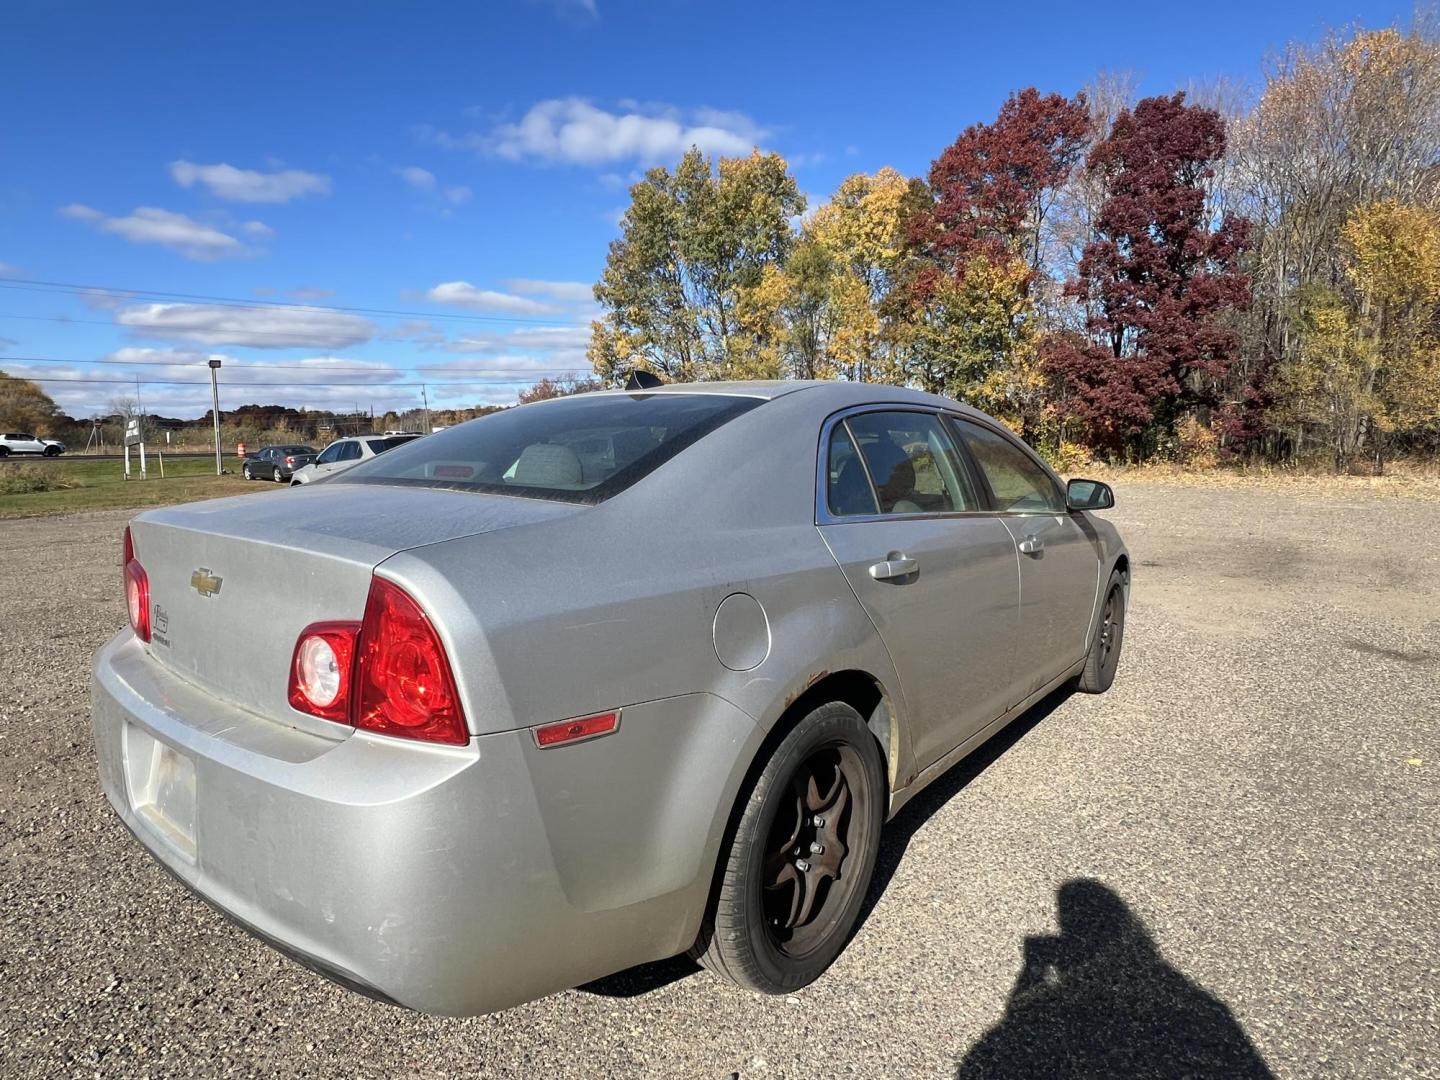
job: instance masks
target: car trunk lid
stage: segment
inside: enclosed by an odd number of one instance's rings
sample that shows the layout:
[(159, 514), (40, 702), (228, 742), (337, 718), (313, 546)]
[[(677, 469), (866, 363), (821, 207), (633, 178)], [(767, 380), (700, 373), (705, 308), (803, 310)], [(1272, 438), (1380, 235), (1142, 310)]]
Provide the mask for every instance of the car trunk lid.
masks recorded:
[(291, 726), (341, 738), (349, 729), (299, 713), (289, 706), (286, 695), (289, 666), (298, 634), (312, 622), (361, 619), (374, 568), (396, 552), (462, 537), (585, 512), (582, 506), (502, 496), (389, 487), (327, 484), (147, 511), (131, 523), (136, 556), (149, 577), (153, 636), (147, 650), (157, 662), (220, 698)]

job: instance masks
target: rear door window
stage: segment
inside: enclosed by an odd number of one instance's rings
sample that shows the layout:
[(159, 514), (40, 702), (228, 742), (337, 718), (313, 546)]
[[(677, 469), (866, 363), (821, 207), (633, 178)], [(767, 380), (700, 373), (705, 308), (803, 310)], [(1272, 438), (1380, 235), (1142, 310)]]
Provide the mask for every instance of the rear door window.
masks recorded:
[(954, 513), (978, 510), (980, 505), (952, 440), (935, 413), (896, 411), (860, 413), (845, 420), (851, 438), (864, 458), (882, 515)]
[(761, 403), (761, 399), (715, 394), (659, 393), (591, 393), (516, 407), (420, 438), (413, 439), (344, 473), (346, 483), (404, 484), (501, 493), (585, 503), (599, 502), (626, 488), (699, 439)]

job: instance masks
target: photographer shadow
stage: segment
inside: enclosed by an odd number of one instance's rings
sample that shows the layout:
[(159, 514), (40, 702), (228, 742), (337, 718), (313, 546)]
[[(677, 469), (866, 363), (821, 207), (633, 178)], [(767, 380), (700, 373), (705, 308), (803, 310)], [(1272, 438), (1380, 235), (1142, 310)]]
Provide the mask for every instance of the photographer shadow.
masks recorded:
[(1022, 970), (1012, 989), (1003, 1018), (963, 1057), (956, 1075), (961, 1080), (996, 1078), (1226, 1078), (1230, 1080), (1257, 1080), (1274, 1076), (1227, 1006), (1166, 962), (1142, 923), (1114, 891), (1095, 880), (1069, 880), (1056, 891), (1060, 934), (1025, 939)]

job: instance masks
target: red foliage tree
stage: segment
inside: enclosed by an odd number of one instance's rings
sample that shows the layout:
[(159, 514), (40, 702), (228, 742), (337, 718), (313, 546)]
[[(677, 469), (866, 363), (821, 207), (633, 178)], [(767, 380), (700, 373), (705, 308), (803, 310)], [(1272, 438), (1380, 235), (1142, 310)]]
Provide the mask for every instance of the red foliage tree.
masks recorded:
[(1236, 336), (1217, 319), (1225, 310), (1248, 303), (1249, 279), (1236, 264), (1248, 236), (1248, 221), (1228, 216), (1215, 228), (1207, 219), (1204, 184), (1225, 148), (1224, 122), (1214, 110), (1184, 104), (1184, 93), (1144, 99), (1118, 117), (1109, 135), (1091, 150), (1087, 168), (1104, 176), (1109, 193), (1096, 222), (1096, 232), (1065, 292), (1086, 304), (1088, 341), (1057, 341), (1046, 359), (1070, 390), (1072, 411), (1085, 424), (1093, 445), (1113, 452), (1157, 424), (1167, 431), (1187, 408), (1214, 403), (1215, 387), (1235, 359)]
[(912, 240), (948, 268), (963, 273), (964, 262), (973, 254), (986, 254), (993, 258), (1020, 256), (1034, 268), (1039, 268), (1039, 229), (1051, 200), (1083, 153), (1089, 122), (1083, 94), (1071, 101), (1053, 93), (1044, 97), (1032, 86), (1008, 97), (994, 123), (971, 125), (934, 161), (929, 178), (935, 205), (913, 223)]

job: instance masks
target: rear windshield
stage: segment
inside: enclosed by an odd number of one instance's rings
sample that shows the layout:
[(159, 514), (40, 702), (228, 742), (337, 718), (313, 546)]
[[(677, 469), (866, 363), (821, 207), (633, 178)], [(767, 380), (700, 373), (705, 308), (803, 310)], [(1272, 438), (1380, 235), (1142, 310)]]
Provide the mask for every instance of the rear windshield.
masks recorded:
[(760, 403), (759, 399), (714, 395), (670, 394), (587, 394), (512, 408), (416, 440), (336, 476), (334, 482), (413, 485), (596, 503), (622, 491), (700, 438)]
[(406, 436), (398, 436), (370, 438), (365, 441), (373, 453), (379, 454), (420, 437), (416, 435), (408, 435)]

